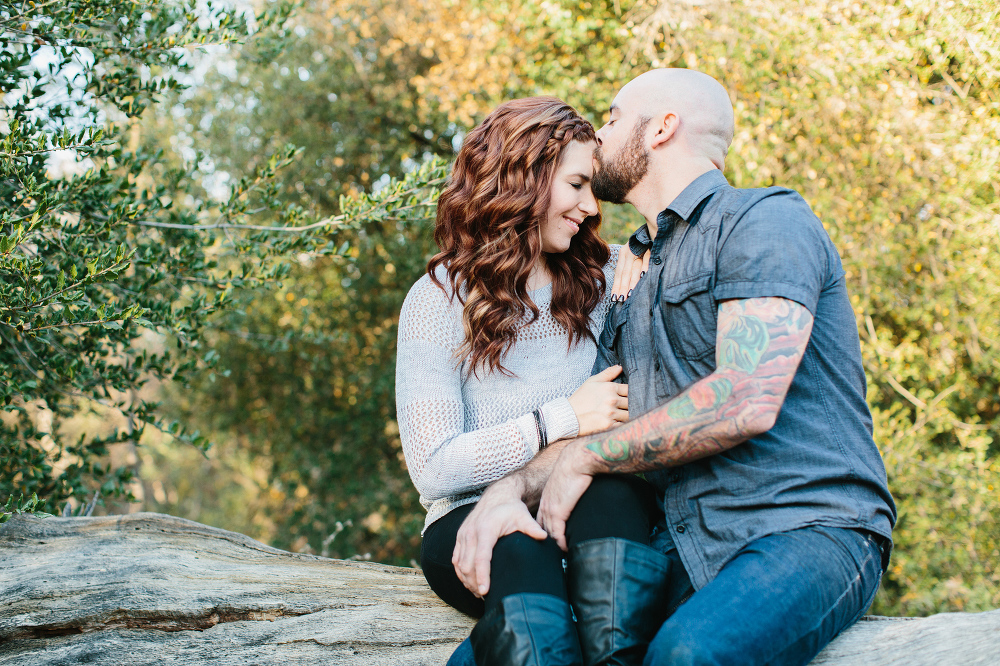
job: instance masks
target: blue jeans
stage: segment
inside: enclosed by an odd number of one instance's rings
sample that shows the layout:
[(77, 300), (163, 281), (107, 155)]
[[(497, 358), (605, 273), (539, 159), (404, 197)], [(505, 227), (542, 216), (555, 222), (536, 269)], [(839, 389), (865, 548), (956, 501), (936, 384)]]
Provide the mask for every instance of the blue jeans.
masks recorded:
[[(770, 535), (745, 546), (708, 585), (695, 593), (681, 567), (672, 568), (680, 572), (667, 603), (690, 596), (667, 620), (651, 642), (644, 666), (703, 664), (807, 664), (830, 641), (862, 616), (873, 600), (882, 575), (882, 554), (875, 536), (849, 529), (816, 526)], [(476, 666), (468, 639), (459, 646), (447, 666)], [(670, 550), (667, 557), (678, 558), (676, 550)]]

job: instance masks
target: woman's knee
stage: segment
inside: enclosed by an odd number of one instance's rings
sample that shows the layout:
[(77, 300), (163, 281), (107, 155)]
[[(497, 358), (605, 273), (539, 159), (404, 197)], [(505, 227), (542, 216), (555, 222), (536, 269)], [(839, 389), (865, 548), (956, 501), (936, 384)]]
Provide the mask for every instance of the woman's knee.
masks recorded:
[(500, 568), (517, 570), (522, 567), (537, 568), (547, 562), (550, 566), (561, 565), (562, 553), (555, 541), (550, 538), (540, 541), (519, 532), (515, 532), (499, 539), (494, 547), (492, 561), (492, 569)]
[(552, 538), (542, 541), (538, 541), (522, 533), (518, 532), (500, 538), (494, 548), (492, 557), (490, 590), (486, 598), (486, 613), (497, 606), (505, 597), (513, 594), (532, 593), (546, 594), (566, 600), (567, 596), (562, 563), (564, 555)]
[(655, 493), (650, 485), (640, 478), (628, 475), (597, 475), (578, 503), (567, 523), (567, 536), (570, 546), (592, 539), (612, 537), (627, 539), (648, 545), (655, 507)]

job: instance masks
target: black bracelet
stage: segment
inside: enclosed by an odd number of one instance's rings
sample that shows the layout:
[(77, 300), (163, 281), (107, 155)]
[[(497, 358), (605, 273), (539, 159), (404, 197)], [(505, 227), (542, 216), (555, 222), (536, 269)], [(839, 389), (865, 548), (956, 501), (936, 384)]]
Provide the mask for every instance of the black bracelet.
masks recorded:
[(548, 446), (547, 434), (543, 416), (540, 409), (537, 409), (533, 411), (536, 427), (536, 432), (538, 436), (539, 450), (540, 451)]

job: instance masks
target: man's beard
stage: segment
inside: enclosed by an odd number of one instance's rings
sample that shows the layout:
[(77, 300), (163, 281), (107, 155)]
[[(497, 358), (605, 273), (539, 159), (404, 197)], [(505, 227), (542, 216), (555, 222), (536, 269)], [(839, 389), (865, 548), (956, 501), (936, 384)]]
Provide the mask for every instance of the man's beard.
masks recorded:
[(600, 167), (591, 181), (592, 192), (597, 199), (619, 204), (624, 203), (628, 194), (648, 172), (649, 153), (643, 149), (643, 137), (645, 129), (651, 119), (647, 117), (637, 121), (627, 142), (617, 153), (613, 159), (607, 162), (603, 160), (602, 150), (600, 145), (594, 153)]

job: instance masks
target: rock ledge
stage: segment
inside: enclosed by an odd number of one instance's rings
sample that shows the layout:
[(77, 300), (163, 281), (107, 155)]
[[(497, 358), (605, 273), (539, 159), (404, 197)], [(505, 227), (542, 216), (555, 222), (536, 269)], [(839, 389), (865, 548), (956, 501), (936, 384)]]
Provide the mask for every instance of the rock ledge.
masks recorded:
[[(160, 514), (144, 513), (100, 518), (47, 518), (16, 516), (0, 527), (0, 665), (39, 666), (86, 663), (98, 665), (245, 664), (336, 664), (372, 666), (442, 664), (471, 629), (472, 621), (439, 601), (416, 570), (378, 564), (336, 560), (281, 551), (235, 533)], [(920, 619), (867, 617), (825, 649), (813, 663), (829, 666), (884, 664), (940, 666), (944, 664), (1000, 664), (1000, 614), (1000, 610), (976, 614), (948, 613)]]

